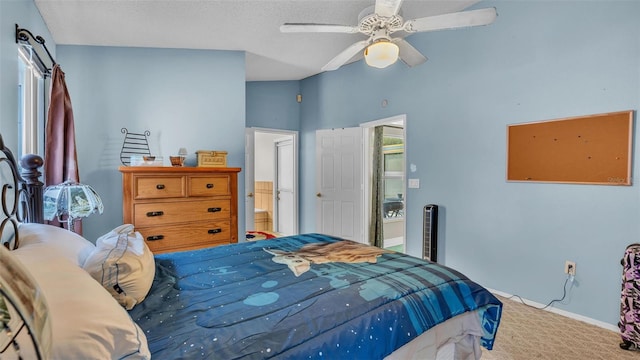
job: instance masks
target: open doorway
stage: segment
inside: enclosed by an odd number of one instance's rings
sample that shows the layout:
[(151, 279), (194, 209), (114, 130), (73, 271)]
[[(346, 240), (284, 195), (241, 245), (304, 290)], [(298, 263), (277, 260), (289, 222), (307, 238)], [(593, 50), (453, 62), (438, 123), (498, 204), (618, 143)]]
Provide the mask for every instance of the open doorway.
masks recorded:
[(248, 128), (246, 132), (245, 175), (246, 222), (245, 226), (248, 232), (264, 234), (271, 236), (281, 236), (298, 234), (297, 157), (297, 132), (280, 130)]
[[(378, 188), (381, 199), (377, 200), (382, 206), (376, 211), (380, 215), (383, 244), (384, 248), (400, 252), (405, 252), (406, 248), (405, 194), (406, 190), (405, 184), (406, 180), (405, 161), (405, 127), (406, 117), (402, 115), (361, 124), (365, 131), (365, 174), (369, 174), (365, 178), (365, 208), (371, 209), (373, 189)], [(376, 150), (374, 140), (376, 128), (381, 130), (382, 138), (379, 144), (379, 161), (376, 162), (379, 167), (378, 177), (373, 176), (375, 169), (374, 159)], [(365, 224), (370, 224), (374, 221), (370, 216), (371, 210), (364, 212), (368, 215)], [(367, 226), (366, 239), (370, 238), (371, 227)], [(379, 181), (377, 186), (373, 181)]]

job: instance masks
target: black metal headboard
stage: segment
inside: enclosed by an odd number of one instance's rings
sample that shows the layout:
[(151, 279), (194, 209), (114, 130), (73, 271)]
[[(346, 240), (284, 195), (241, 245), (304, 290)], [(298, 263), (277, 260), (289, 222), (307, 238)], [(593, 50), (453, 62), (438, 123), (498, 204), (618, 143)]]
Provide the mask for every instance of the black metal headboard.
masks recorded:
[(21, 219), (22, 222), (37, 223), (44, 223), (43, 208), (43, 188), (44, 184), (40, 180), (41, 173), (39, 169), (43, 166), (43, 159), (39, 155), (29, 154), (23, 157), (20, 161), (21, 169), (22, 167), (20, 182), (22, 199), (26, 202), (26, 210), (25, 217)]
[(18, 222), (43, 223), (43, 184), (39, 179), (41, 174), (39, 169), (43, 164), (43, 159), (37, 155), (26, 155), (21, 162), (22, 173), (17, 172), (19, 168), (12, 152), (5, 145), (0, 134), (0, 178), (1, 182), (0, 197), (1, 202), (0, 223), (0, 242), (9, 249), (17, 248), (19, 244), (18, 228)]
[(47, 359), (51, 344), (51, 325), (43, 292), (29, 274), (27, 269), (7, 249), (12, 250), (19, 247), (18, 222), (43, 222), (43, 204), (42, 200), (43, 184), (39, 179), (40, 174), (39, 169), (43, 163), (42, 157), (35, 155), (27, 155), (21, 160), (22, 174), (18, 172), (18, 167), (12, 152), (5, 145), (0, 134), (0, 243), (4, 246), (0, 246), (0, 358), (23, 359)]

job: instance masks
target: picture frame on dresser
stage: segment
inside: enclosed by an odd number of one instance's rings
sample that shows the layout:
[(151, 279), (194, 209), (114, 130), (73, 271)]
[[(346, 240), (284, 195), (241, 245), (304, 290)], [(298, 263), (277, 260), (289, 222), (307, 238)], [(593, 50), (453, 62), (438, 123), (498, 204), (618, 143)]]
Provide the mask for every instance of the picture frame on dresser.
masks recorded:
[(152, 252), (157, 253), (191, 250), (238, 242), (237, 187), (237, 175), (242, 169), (233, 167), (161, 167), (139, 166), (121, 166), (118, 170), (122, 173), (123, 189), (123, 223), (133, 224), (137, 231), (141, 233)]

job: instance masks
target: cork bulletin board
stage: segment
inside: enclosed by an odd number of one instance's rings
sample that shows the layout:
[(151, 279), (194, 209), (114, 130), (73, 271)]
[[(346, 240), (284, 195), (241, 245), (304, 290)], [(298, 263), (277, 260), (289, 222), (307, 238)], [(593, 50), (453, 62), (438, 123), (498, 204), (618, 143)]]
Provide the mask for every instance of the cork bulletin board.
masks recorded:
[(633, 132), (633, 111), (616, 112), (537, 122), (508, 125), (507, 130), (507, 181), (544, 182), (613, 185), (631, 185), (632, 144)]

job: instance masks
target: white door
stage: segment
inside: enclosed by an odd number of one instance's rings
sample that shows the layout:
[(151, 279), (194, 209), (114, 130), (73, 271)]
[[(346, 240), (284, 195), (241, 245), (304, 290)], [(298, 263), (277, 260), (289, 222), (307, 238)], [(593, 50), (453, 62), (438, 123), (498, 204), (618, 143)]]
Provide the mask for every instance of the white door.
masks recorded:
[(254, 162), (255, 134), (254, 129), (247, 128), (245, 131), (245, 168), (243, 169), (245, 177), (245, 191), (244, 195), (245, 199), (245, 222), (247, 230), (255, 230), (255, 202), (254, 193), (255, 195)]
[(295, 208), (295, 188), (294, 183), (295, 163), (292, 138), (275, 142), (276, 173), (275, 174), (275, 202), (274, 221), (276, 225), (276, 231), (285, 235), (293, 235), (297, 233), (296, 225), (297, 223), (294, 210)]
[(316, 131), (316, 167), (317, 171), (316, 188), (317, 204), (316, 208), (318, 232), (364, 243), (362, 188), (363, 171), (362, 156), (362, 128), (345, 128), (341, 129), (320, 130)]

